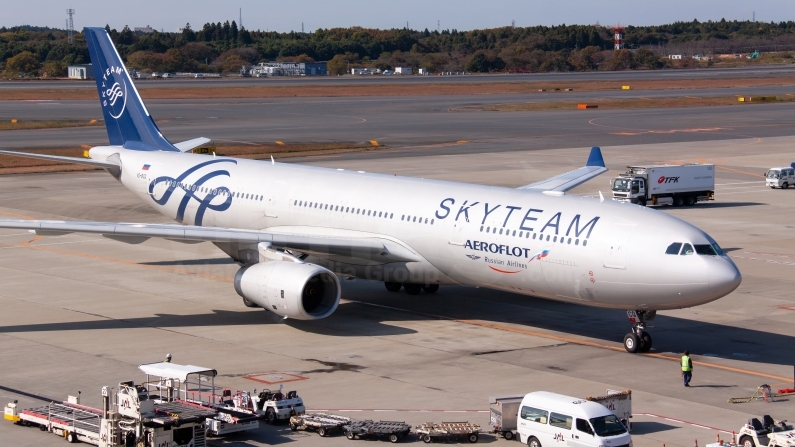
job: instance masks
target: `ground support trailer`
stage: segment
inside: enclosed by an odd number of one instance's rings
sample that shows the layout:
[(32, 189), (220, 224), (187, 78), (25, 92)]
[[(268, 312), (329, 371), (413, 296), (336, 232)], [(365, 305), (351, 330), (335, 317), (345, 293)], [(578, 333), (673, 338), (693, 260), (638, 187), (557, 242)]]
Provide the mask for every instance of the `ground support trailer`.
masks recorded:
[(514, 439), (517, 428), (517, 423), (520, 405), (525, 395), (509, 395), (507, 396), (498, 396), (489, 398), (490, 410), (490, 421), (491, 433), (501, 436), (508, 440)]
[(375, 422), (371, 420), (357, 421), (343, 427), (347, 438), (351, 440), (356, 439), (356, 437), (364, 438), (368, 437), (377, 438), (388, 438), (390, 442), (395, 443), (409, 434), (412, 427), (404, 422), (386, 421)]
[(332, 434), (336, 432), (341, 432), (345, 426), (351, 424), (351, 419), (347, 417), (323, 413), (316, 413), (314, 414), (297, 415), (291, 417), (289, 423), (290, 429), (294, 431), (299, 429), (316, 431), (322, 437)]
[(131, 382), (122, 382), (115, 394), (110, 387), (102, 387), (103, 410), (83, 406), (74, 402), (52, 403), (48, 405), (29, 409), (19, 410), (16, 402), (7, 404), (4, 413), (4, 418), (20, 425), (37, 426), (43, 431), (47, 431), (63, 437), (70, 442), (80, 441), (102, 447), (148, 447), (166, 445), (170, 447), (206, 447), (204, 423), (205, 419), (212, 417), (217, 413), (198, 406), (176, 402), (157, 402), (150, 400), (145, 387), (135, 385)]
[(629, 431), (631, 431), (632, 406), (631, 390), (622, 391), (610, 390), (608, 389), (605, 395), (594, 397), (587, 397), (586, 400), (600, 403), (612, 412), (618, 417), (627, 429)]
[(442, 441), (446, 442), (467, 440), (471, 443), (477, 443), (481, 429), (479, 425), (466, 422), (443, 422), (439, 424), (430, 422), (419, 425), (415, 428), (415, 432), (425, 443), (438, 442)]

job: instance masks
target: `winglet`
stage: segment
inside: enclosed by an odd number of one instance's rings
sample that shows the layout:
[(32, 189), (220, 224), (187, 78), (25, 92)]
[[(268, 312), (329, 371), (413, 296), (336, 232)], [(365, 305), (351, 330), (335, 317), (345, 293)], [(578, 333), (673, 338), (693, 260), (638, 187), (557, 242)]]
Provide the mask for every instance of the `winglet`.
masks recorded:
[(601, 151), (599, 147), (592, 147), (590, 154), (586, 163), (586, 166), (590, 166), (605, 167), (604, 160)]

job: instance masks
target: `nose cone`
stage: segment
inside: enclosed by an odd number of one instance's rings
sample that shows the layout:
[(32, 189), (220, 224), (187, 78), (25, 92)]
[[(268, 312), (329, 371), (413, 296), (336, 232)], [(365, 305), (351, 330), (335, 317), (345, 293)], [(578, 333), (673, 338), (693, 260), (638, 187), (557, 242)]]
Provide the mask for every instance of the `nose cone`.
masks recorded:
[(709, 286), (711, 291), (717, 295), (716, 298), (724, 296), (735, 290), (740, 284), (742, 279), (739, 271), (735, 264), (729, 259), (725, 257), (721, 257), (718, 262), (711, 263), (709, 267)]

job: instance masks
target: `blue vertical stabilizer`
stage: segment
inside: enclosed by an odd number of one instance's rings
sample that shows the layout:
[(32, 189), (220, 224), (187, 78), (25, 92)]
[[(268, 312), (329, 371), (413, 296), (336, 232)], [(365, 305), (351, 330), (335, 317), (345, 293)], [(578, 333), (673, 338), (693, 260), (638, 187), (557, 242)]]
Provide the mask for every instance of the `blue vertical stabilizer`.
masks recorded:
[(136, 150), (161, 151), (179, 151), (161, 133), (145, 106), (107, 32), (102, 28), (84, 28), (85, 35), (94, 72), (110, 144)]

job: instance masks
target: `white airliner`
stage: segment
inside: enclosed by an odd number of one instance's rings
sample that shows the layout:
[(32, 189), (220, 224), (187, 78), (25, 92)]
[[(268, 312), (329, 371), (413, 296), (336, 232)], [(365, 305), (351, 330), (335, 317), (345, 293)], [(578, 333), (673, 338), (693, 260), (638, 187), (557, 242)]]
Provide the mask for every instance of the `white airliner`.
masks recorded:
[(440, 285), (469, 285), (597, 307), (626, 310), (634, 327), (623, 341), (627, 352), (648, 352), (653, 342), (644, 328), (657, 311), (695, 306), (721, 298), (736, 289), (742, 280), (738, 269), (708, 234), (692, 225), (661, 212), (631, 204), (565, 195), (566, 191), (606, 171), (600, 150), (593, 147), (586, 166), (546, 180), (513, 189), (376, 174), (188, 153), (208, 141), (206, 137), (171, 145), (156, 127), (104, 28), (85, 28), (110, 145), (91, 148), (86, 159), (2, 151), (7, 154), (78, 163), (104, 168), (140, 199), (180, 224), (0, 220), (0, 228), (28, 229), (43, 235), (93, 233), (126, 243), (139, 243), (153, 237), (189, 243), (210, 241), (242, 265), (233, 282), (246, 306), (263, 308), (286, 318), (313, 320), (330, 316), (338, 306), (342, 290), (337, 275), (383, 281), (389, 292), (435, 293)]

